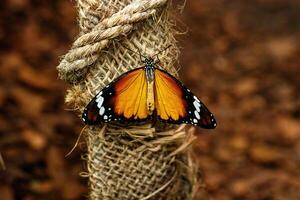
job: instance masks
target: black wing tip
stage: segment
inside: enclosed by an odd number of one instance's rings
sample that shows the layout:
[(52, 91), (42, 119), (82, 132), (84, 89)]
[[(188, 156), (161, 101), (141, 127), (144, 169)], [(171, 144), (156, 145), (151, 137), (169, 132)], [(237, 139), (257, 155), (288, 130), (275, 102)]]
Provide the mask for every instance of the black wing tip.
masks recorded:
[(205, 129), (215, 129), (217, 127), (217, 123), (215, 123), (217, 122), (213, 123), (209, 125), (200, 125), (202, 124), (198, 125), (198, 126)]
[(210, 115), (210, 121), (211, 123), (205, 127), (202, 128), (211, 129), (215, 129), (217, 126), (218, 125), (214, 116), (211, 112)]
[(206, 107), (207, 113), (207, 114), (202, 117), (202, 120), (201, 118), (197, 125), (198, 126), (205, 129), (215, 129), (217, 126), (218, 125), (215, 118), (213, 114), (209, 112), (207, 108)]
[(87, 115), (87, 109), (85, 109), (82, 114), (81, 118), (84, 124), (87, 125), (92, 125), (89, 123), (91, 123), (88, 118)]
[(85, 108), (82, 114), (81, 118), (84, 124), (87, 125), (96, 125), (100, 124), (99, 120), (98, 119), (96, 120), (90, 120), (88, 117), (88, 113), (87, 115), (88, 110), (89, 109)]

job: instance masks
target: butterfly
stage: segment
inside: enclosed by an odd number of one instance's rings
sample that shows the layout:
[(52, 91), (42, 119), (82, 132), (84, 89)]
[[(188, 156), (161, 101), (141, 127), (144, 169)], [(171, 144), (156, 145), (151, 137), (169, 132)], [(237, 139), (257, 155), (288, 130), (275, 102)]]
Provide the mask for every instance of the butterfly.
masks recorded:
[(160, 60), (156, 61), (151, 57), (147, 57), (141, 62), (145, 63), (143, 67), (137, 68), (129, 71), (123, 74), (114, 80), (99, 92), (88, 104), (83, 111), (82, 118), (83, 122), (88, 125), (95, 125), (104, 122), (112, 122), (114, 121), (123, 123), (138, 122), (143, 122), (157, 119), (164, 123), (179, 124), (186, 123), (209, 129), (215, 128), (217, 124), (213, 115), (208, 109), (192, 92), (173, 76), (167, 72), (157, 67), (156, 67)]

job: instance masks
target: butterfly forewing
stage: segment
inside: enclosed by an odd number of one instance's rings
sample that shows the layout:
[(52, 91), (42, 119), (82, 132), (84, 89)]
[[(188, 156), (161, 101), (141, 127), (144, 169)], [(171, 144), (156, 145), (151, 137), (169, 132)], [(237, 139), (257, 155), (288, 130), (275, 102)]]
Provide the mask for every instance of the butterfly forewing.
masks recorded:
[(120, 121), (128, 122), (133, 121), (137, 121), (144, 120), (149, 118), (146, 103), (147, 88), (147, 84), (144, 69), (142, 68), (138, 68), (125, 73), (116, 79), (111, 83), (99, 92), (90, 102), (86, 107), (83, 113), (82, 118), (85, 123), (90, 125), (97, 124), (101, 122)]
[(180, 82), (174, 77), (168, 73), (164, 71), (159, 69), (155, 69), (155, 84), (156, 108), (158, 117), (161, 121), (175, 124), (186, 123), (196, 125), (201, 127), (210, 129), (216, 127), (216, 121), (214, 117), (210, 111), (206, 107), (195, 95)]

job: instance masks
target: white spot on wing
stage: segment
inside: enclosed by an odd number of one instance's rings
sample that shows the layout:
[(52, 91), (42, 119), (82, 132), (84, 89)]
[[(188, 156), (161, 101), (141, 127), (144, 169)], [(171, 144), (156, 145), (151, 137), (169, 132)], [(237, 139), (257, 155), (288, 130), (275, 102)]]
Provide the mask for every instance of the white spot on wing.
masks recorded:
[(108, 119), (107, 115), (104, 115), (103, 119), (106, 120)]
[(103, 103), (104, 99), (101, 95), (100, 97), (96, 99), (96, 102), (98, 102), (97, 107), (100, 108), (101, 108)]
[(194, 113), (197, 119), (201, 119), (200, 118), (199, 112), (195, 111)]
[(198, 121), (197, 119), (193, 119), (193, 121), (195, 124), (199, 122)]
[(199, 103), (196, 101), (194, 101), (193, 104), (195, 108), (197, 111), (198, 112), (200, 112), (200, 103)]
[(195, 96), (193, 96), (194, 99), (199, 103), (200, 103), (200, 100)]
[(102, 106), (100, 109), (99, 114), (102, 115), (104, 114), (105, 110), (106, 109)]
[(97, 95), (97, 98), (101, 96), (103, 93), (101, 90)]

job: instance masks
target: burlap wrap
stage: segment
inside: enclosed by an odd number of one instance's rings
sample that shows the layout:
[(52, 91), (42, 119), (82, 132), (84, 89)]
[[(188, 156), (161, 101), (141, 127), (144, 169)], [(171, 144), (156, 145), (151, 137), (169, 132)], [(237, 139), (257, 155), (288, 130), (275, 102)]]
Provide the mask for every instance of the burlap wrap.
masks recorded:
[[(81, 112), (85, 106), (98, 91), (115, 78), (126, 71), (142, 66), (139, 55), (127, 50), (124, 46), (136, 51), (140, 50), (143, 55), (153, 55), (169, 45), (173, 46), (160, 54), (161, 67), (172, 74), (177, 75), (177, 71), (174, 65), (178, 55), (178, 50), (174, 36), (174, 30), (167, 11), (168, 5), (168, 0), (78, 0), (79, 18), (81, 33), (74, 43), (71, 49), (63, 58), (58, 68), (60, 78), (74, 85), (68, 92), (66, 102), (71, 104)], [(150, 124), (145, 124), (140, 126), (124, 127), (113, 125), (104, 125), (85, 127), (84, 132), (86, 136), (87, 153), (85, 157), (88, 170), (85, 174), (89, 179), (90, 191), (90, 199), (192, 199), (197, 185), (198, 178), (195, 166), (186, 148), (194, 138), (191, 130), (187, 131), (185, 126), (154, 126)]]

